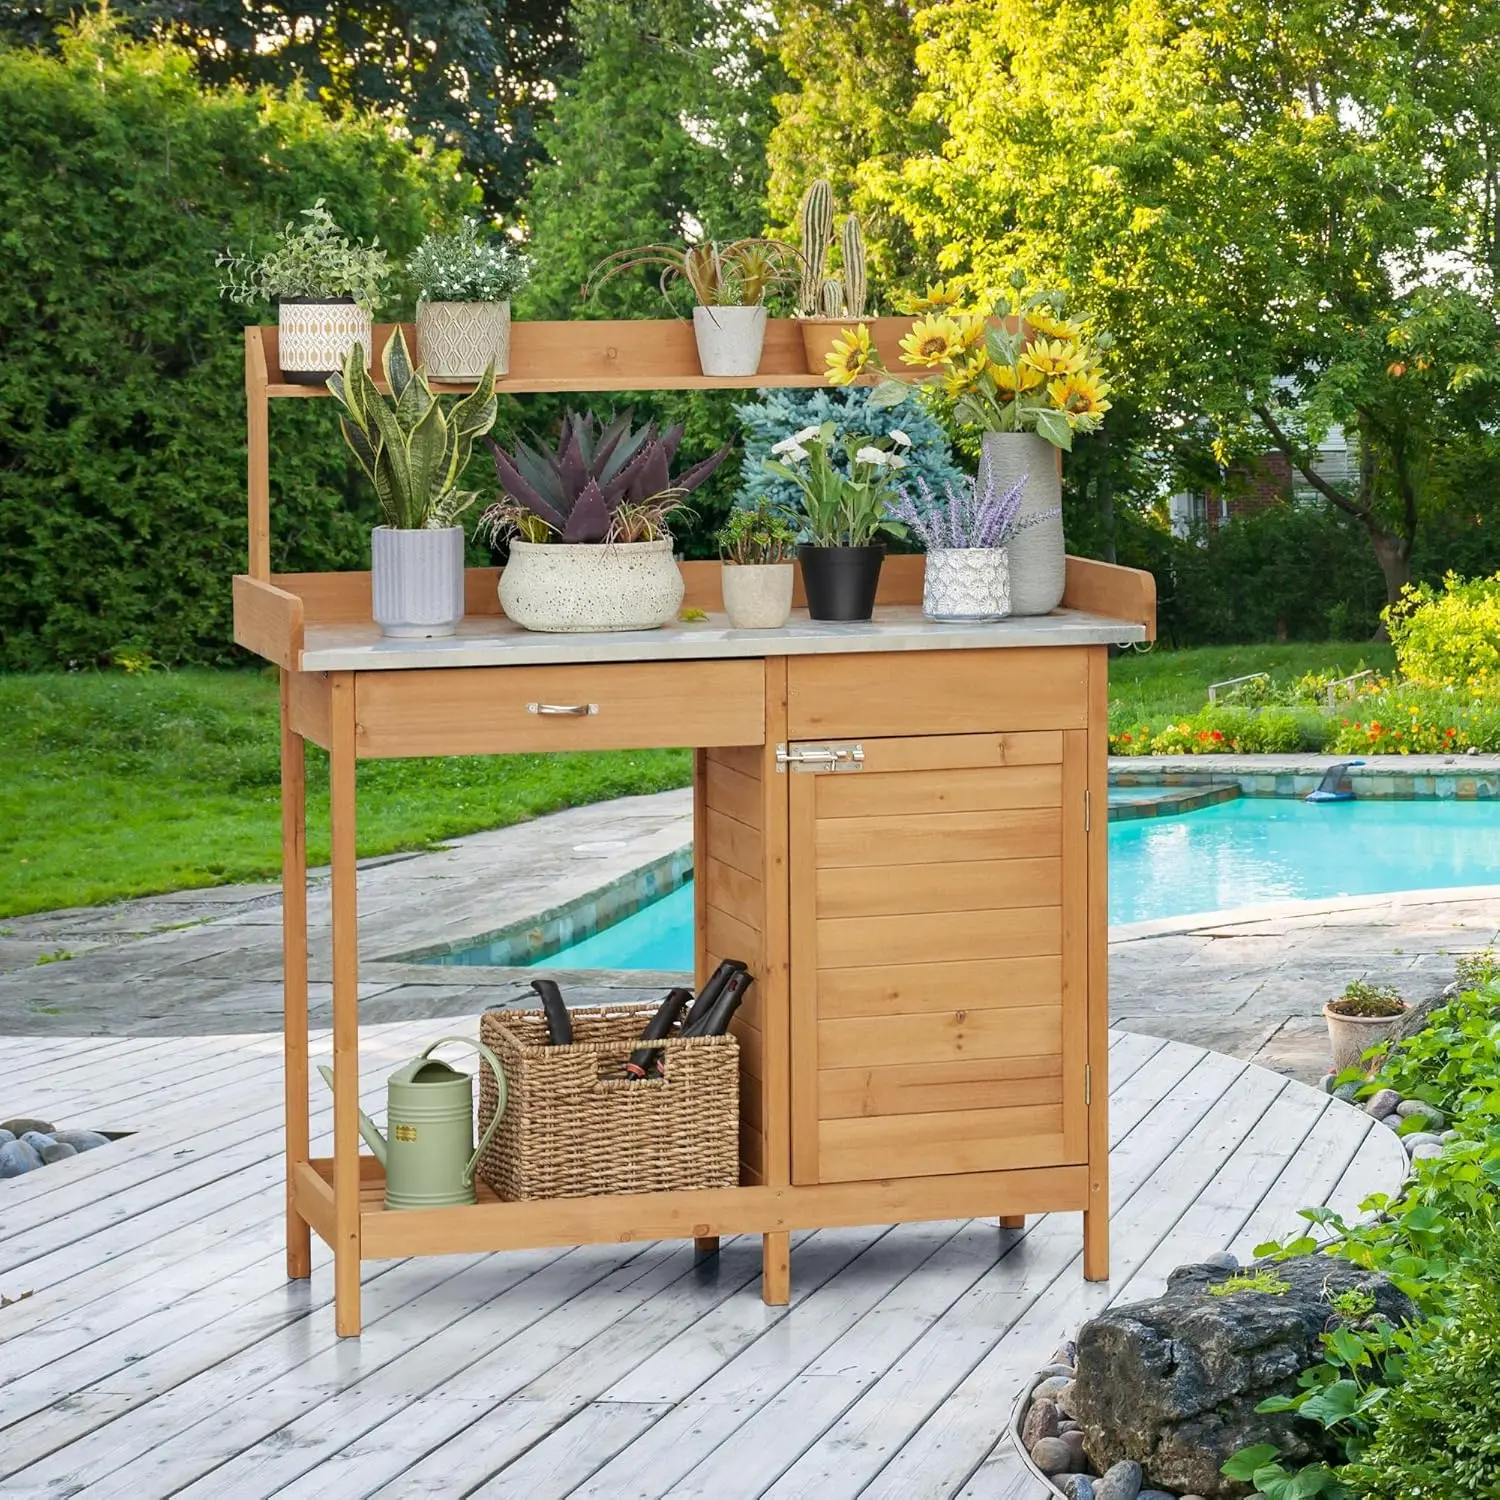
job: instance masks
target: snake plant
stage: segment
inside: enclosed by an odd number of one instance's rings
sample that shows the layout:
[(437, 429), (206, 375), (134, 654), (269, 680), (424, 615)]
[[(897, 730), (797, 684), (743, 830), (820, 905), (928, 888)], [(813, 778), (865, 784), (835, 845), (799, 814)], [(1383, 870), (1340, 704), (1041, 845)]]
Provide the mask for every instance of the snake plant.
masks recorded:
[(457, 489), (476, 439), (492, 428), (498, 411), (493, 388), (493, 366), (487, 368), (473, 392), (447, 407), (431, 391), (423, 368), (413, 367), (402, 329), (395, 329), (382, 352), (382, 370), (393, 399), (384, 398), (365, 368), (364, 350), (357, 343), (349, 350), (342, 372), (328, 379), (328, 388), (344, 409), (339, 418), (343, 436), (376, 492), (386, 526), (401, 530), (451, 528), (478, 495)]

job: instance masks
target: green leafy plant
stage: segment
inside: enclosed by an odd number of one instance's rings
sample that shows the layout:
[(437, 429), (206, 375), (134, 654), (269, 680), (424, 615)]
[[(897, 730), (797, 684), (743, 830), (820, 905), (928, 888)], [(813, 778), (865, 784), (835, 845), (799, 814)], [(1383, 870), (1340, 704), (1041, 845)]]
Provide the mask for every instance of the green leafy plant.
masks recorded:
[(596, 264), (582, 292), (589, 298), (615, 276), (643, 268), (660, 268), (659, 287), (664, 299), (669, 299), (674, 283), (686, 283), (699, 306), (759, 306), (776, 286), (797, 280), (801, 258), (791, 245), (765, 238), (745, 238), (727, 244), (705, 241), (678, 246), (657, 243), (614, 253)]
[(386, 526), (402, 530), (450, 528), (478, 495), (457, 489), (476, 439), (490, 430), (497, 414), (492, 367), (487, 368), (475, 390), (446, 409), (432, 392), (421, 367), (413, 367), (402, 329), (396, 328), (382, 353), (382, 369), (393, 399), (388, 404), (366, 371), (363, 349), (357, 344), (347, 354), (343, 371), (328, 380), (328, 389), (342, 407), (340, 429), (362, 471), (374, 486)]
[[(772, 446), (774, 457), (764, 461), (767, 471), (794, 484), (800, 492), (805, 528), (814, 546), (870, 546), (882, 531), (900, 537), (903, 527), (891, 515), (898, 475), (907, 465), (902, 449), (911, 445), (896, 437), (878, 441), (862, 436), (849, 436), (839, 441), (833, 423), (810, 426)], [(846, 464), (841, 468), (833, 459), (835, 443), (842, 448)]]
[(479, 220), (467, 216), (455, 232), (427, 234), (407, 262), (406, 269), (422, 299), (430, 301), (502, 302), (510, 300), (527, 284), (531, 270), (531, 260), (515, 246), (496, 236), (481, 237)]
[(512, 454), (488, 439), (502, 489), (502, 498), (486, 510), (480, 521), (480, 533), (494, 542), (513, 535), (529, 542), (595, 543), (656, 540), (670, 535), (669, 518), (683, 509), (683, 499), (705, 481), (729, 455), (730, 444), (674, 478), (670, 469), (684, 430), (679, 424), (660, 436), (653, 422), (635, 430), (631, 408), (601, 426), (593, 414), (565, 413), (554, 450), (547, 451), (536, 441), (517, 441)]
[(721, 556), (725, 562), (736, 565), (768, 565), (788, 562), (792, 557), (797, 540), (797, 532), (765, 498), (735, 511), (717, 537)]
[(1406, 587), (1399, 602), (1383, 612), (1403, 677), (1420, 686), (1476, 691), (1500, 686), (1500, 572), (1490, 577), (1465, 580), (1449, 572), (1440, 591), (1427, 584)]
[(1285, 1295), (1290, 1289), (1290, 1284), (1272, 1269), (1262, 1268), (1257, 1270), (1240, 1272), (1209, 1286), (1206, 1290), (1210, 1296), (1221, 1297), (1247, 1291), (1276, 1296)]
[(1388, 1018), (1402, 1015), (1408, 1007), (1394, 986), (1377, 984), (1362, 980), (1354, 980), (1347, 984), (1342, 994), (1329, 1002), (1329, 1008), (1337, 1014), (1363, 1018)]
[(216, 260), (223, 273), (221, 292), (237, 303), (256, 304), (296, 298), (326, 301), (350, 299), (370, 311), (378, 300), (389, 273), (388, 255), (376, 239), (369, 244), (345, 236), (320, 197), (312, 208), (301, 211), (305, 224), (287, 223), (279, 244), (258, 258), (252, 251), (222, 253)]
[(1477, 989), (1493, 985), (1500, 977), (1500, 957), (1493, 948), (1487, 947), (1479, 952), (1459, 956), (1455, 963), (1455, 981), (1461, 990)]

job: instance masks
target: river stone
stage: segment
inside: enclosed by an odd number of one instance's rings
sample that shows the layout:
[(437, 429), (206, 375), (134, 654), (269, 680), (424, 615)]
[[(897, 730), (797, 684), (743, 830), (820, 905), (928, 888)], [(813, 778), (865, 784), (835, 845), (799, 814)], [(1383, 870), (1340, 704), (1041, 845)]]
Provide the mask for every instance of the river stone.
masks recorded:
[(7, 1144), (16, 1139), (13, 1133), (8, 1130), (0, 1129), (0, 1145)]
[(1366, 1113), (1378, 1119), (1388, 1114), (1395, 1112), (1402, 1099), (1396, 1090), (1389, 1088), (1382, 1088), (1364, 1103), (1363, 1107)]
[(1097, 1500), (1093, 1477), (1083, 1473), (1069, 1473), (1051, 1476), (1053, 1481), (1069, 1500)]
[(1440, 1131), (1446, 1124), (1446, 1117), (1441, 1109), (1422, 1100), (1410, 1099), (1402, 1102), (1397, 1108), (1397, 1113), (1404, 1118), (1419, 1118), (1427, 1122), (1428, 1128), (1434, 1131)]
[(1220, 1251), (1206, 1256), (1201, 1263), (1210, 1266), (1231, 1271), (1239, 1270), (1240, 1261), (1233, 1253), (1226, 1251)]
[(1176, 1493), (1193, 1492), (1209, 1500), (1248, 1494), (1248, 1486), (1224, 1478), (1219, 1468), (1235, 1451), (1261, 1443), (1275, 1443), (1287, 1468), (1342, 1457), (1336, 1441), (1289, 1413), (1261, 1414), (1254, 1408), (1269, 1396), (1294, 1394), (1299, 1373), (1322, 1358), (1321, 1334), (1344, 1321), (1330, 1307), (1331, 1298), (1349, 1289), (1370, 1293), (1377, 1313), (1398, 1324), (1411, 1319), (1411, 1303), (1379, 1274), (1330, 1257), (1310, 1255), (1268, 1266), (1289, 1288), (1283, 1295), (1241, 1289), (1223, 1296), (1209, 1296), (1206, 1289), (1231, 1274), (1205, 1265), (1181, 1268), (1169, 1277), (1167, 1294), (1151, 1301), (1108, 1309), (1080, 1331), (1074, 1406), (1092, 1462), (1103, 1469), (1127, 1459), (1140, 1462), (1148, 1485)]
[(1136, 1500), (1141, 1490), (1143, 1470), (1140, 1464), (1131, 1460), (1125, 1460), (1110, 1466), (1094, 1486), (1096, 1500)]
[(1157, 1489), (1147, 1489), (1139, 1491), (1138, 1500), (1178, 1500), (1168, 1492)]
[(1426, 1142), (1420, 1142), (1411, 1149), (1411, 1161), (1436, 1159), (1442, 1157), (1444, 1148), (1440, 1143)]
[(1455, 1129), (1449, 1129), (1442, 1132), (1439, 1138), (1441, 1142), (1445, 1145), (1461, 1139), (1461, 1132)]
[(1072, 1376), (1052, 1376), (1041, 1381), (1034, 1389), (1032, 1393), (1032, 1400), (1046, 1400), (1055, 1402), (1059, 1392), (1072, 1383)]
[(1043, 1438), (1059, 1436), (1059, 1414), (1054, 1402), (1044, 1399), (1033, 1400), (1026, 1414), (1021, 1431), (1022, 1442), (1028, 1451)]
[(1407, 1149), (1409, 1153), (1414, 1153), (1417, 1147), (1423, 1145), (1433, 1145), (1441, 1148), (1442, 1144), (1441, 1137), (1431, 1132), (1412, 1132), (1402, 1137), (1402, 1143)]
[(1061, 1376), (1067, 1379), (1072, 1379), (1074, 1372), (1074, 1367), (1071, 1361), (1055, 1361), (1042, 1368), (1038, 1373), (1043, 1377)]
[(1032, 1462), (1047, 1475), (1070, 1471), (1073, 1463), (1073, 1449), (1065, 1442), (1055, 1437), (1044, 1437), (1029, 1449)]
[(1378, 1118), (1377, 1123), (1385, 1127), (1393, 1132), (1397, 1132), (1403, 1122), (1401, 1117), (1394, 1113), (1390, 1113)]
[(24, 1117), (19, 1117), (0, 1122), (0, 1129), (10, 1132), (12, 1136), (19, 1138), (32, 1131), (49, 1135), (53, 1133), (54, 1127), (49, 1123), (39, 1119)]
[(1069, 1446), (1072, 1454), (1072, 1459), (1069, 1466), (1070, 1470), (1086, 1471), (1089, 1463), (1082, 1431), (1077, 1429), (1064, 1433), (1058, 1433), (1059, 1438)]
[(1333, 1097), (1339, 1100), (1353, 1104), (1357, 1103), (1359, 1092), (1364, 1085), (1361, 1080), (1353, 1080), (1336, 1087), (1333, 1091)]
[(45, 1147), (55, 1145), (56, 1141), (52, 1135), (36, 1131), (28, 1131), (20, 1137), (39, 1152)]
[(60, 1143), (71, 1145), (80, 1153), (110, 1144), (110, 1138), (98, 1132), (84, 1129), (54, 1131), (54, 1138)]
[(1070, 1339), (1060, 1344), (1053, 1352), (1049, 1362), (1067, 1365), (1071, 1369), (1076, 1358), (1076, 1343)]
[(0, 1179), (15, 1177), (41, 1168), (44, 1164), (40, 1154), (28, 1143), (22, 1140), (14, 1140), (0, 1146)]
[(76, 1148), (68, 1144), (55, 1141), (49, 1145), (39, 1148), (39, 1154), (45, 1164), (52, 1164), (79, 1154)]
[(1076, 1378), (1071, 1380), (1052, 1398), (1063, 1416), (1076, 1419), (1077, 1413), (1074, 1407), (1074, 1403), (1076, 1392)]
[(1064, 1435), (1070, 1431), (1081, 1430), (1081, 1425), (1074, 1418), (1067, 1418), (1059, 1421), (1058, 1435)]

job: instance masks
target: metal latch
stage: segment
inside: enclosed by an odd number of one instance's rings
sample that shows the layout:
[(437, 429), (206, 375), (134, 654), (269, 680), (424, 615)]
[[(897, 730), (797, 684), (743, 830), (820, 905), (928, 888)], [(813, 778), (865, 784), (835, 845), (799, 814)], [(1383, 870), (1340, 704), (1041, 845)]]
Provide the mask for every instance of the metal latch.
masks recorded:
[(842, 745), (833, 744), (819, 745), (796, 745), (789, 748), (784, 743), (776, 746), (776, 769), (783, 774), (789, 766), (801, 772), (853, 772), (861, 770), (866, 756), (862, 744)]

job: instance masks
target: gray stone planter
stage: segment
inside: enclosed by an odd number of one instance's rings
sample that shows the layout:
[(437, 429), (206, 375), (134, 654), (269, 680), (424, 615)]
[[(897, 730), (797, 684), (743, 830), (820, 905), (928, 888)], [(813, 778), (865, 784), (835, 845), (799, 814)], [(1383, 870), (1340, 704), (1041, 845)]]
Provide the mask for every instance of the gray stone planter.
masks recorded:
[(457, 526), (438, 530), (401, 530), (379, 526), (372, 531), (372, 616), (385, 636), (406, 639), (451, 636), (464, 615), (464, 528)]
[(763, 305), (751, 306), (696, 306), (693, 313), (694, 328), (702, 374), (715, 377), (741, 377), (756, 374), (759, 368), (766, 329), (767, 313)]
[[(1003, 493), (1024, 476), (1025, 482), (1018, 520), (1060, 507), (1061, 489), (1057, 449), (1034, 433), (991, 432), (983, 435), (979, 482), (981, 490), (988, 479)], [(1065, 543), (1061, 514), (1020, 531), (1008, 544), (1011, 613), (1019, 617), (1048, 614), (1060, 605), (1065, 584)]]
[(1342, 1014), (1332, 1009), (1330, 1004), (1325, 1004), (1323, 1011), (1329, 1034), (1333, 1070), (1336, 1074), (1347, 1068), (1359, 1066), (1363, 1052), (1393, 1038), (1406, 1020), (1407, 1011), (1393, 1016), (1365, 1017)]
[(773, 629), (785, 625), (791, 612), (795, 570), (791, 562), (775, 564), (743, 565), (725, 563), (721, 570), (721, 586), (725, 609), (731, 627), (738, 629)]

